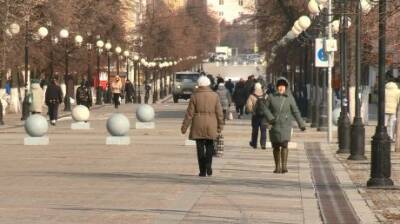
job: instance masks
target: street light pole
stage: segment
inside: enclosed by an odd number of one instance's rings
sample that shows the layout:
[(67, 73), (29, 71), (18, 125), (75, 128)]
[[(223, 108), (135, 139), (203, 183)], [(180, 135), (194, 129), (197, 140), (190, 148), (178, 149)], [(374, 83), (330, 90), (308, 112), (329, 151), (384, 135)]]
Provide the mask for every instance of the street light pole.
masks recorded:
[(362, 43), (361, 40), (362, 24), (361, 20), (362, 14), (361, 2), (357, 1), (356, 29), (356, 79), (355, 102), (355, 115), (353, 123), (351, 127), (351, 146), (350, 150), (351, 156), (347, 159), (352, 160), (366, 160), (365, 153), (365, 128), (361, 116), (361, 104), (359, 94), (360, 87), (361, 81), (361, 64), (362, 52), (361, 48)]
[(350, 149), (350, 119), (348, 114), (347, 95), (347, 34), (348, 22), (349, 24), (348, 18), (345, 13), (346, 4), (347, 0), (343, 0), (341, 8), (342, 12), (340, 19), (340, 57), (341, 89), (341, 110), (340, 115), (338, 121), (338, 142), (339, 148), (337, 153), (349, 153)]
[(103, 49), (104, 43), (102, 40), (97, 40), (96, 44), (97, 48), (97, 78), (96, 95), (96, 105), (102, 105), (102, 90), (100, 84), (100, 66), (101, 54)]
[(371, 164), (371, 174), (370, 178), (367, 183), (367, 187), (390, 187), (394, 184), (390, 177), (391, 175), (391, 164), (390, 143), (388, 133), (384, 123), (385, 119), (385, 78), (386, 46), (385, 47), (386, 41), (386, 0), (379, 0), (379, 72), (378, 91), (379, 95), (378, 110), (378, 123), (375, 134), (372, 141)]
[(68, 43), (66, 39), (65, 42), (65, 73), (64, 80), (66, 87), (66, 92), (64, 102), (65, 106), (64, 111), (71, 111), (70, 97), (69, 94), (69, 84), (70, 80), (69, 69), (69, 60)]
[(29, 19), (27, 16), (25, 23), (25, 57), (25, 67), (24, 71), (25, 76), (24, 83), (25, 88), (24, 93), (24, 97), (22, 111), (22, 115), (21, 120), (25, 120), (28, 118), (29, 114), (29, 106), (28, 87), (28, 83), (29, 63)]

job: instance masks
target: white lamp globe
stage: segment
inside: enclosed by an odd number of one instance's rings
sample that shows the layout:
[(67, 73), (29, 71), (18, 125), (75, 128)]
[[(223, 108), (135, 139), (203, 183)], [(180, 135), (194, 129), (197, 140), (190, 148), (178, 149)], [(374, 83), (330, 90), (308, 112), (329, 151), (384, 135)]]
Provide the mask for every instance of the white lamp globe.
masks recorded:
[(293, 32), (294, 31), (289, 31), (286, 36), (289, 40), (291, 40), (297, 37), (296, 36)]
[(112, 48), (112, 44), (109, 42), (108, 41), (105, 45), (106, 50), (108, 50), (108, 51)]
[(123, 54), (125, 57), (129, 57), (130, 53), (129, 51), (125, 50), (123, 53)]
[(133, 57), (134, 61), (138, 61), (139, 59), (139, 55), (135, 54)]
[(298, 20), (300, 27), (304, 30), (308, 29), (311, 25), (311, 19), (307, 16), (301, 16)]
[(318, 4), (323, 5), (324, 5), (329, 1), (327, 0), (316, 0)]
[(292, 31), (292, 32), (295, 36), (295, 37), (299, 36), (302, 31), (300, 31), (296, 29), (295, 28), (294, 26), (291, 31)]
[(60, 32), (60, 37), (64, 39), (68, 38), (69, 37), (69, 33), (68, 30), (64, 29), (63, 28)]
[(310, 0), (310, 2), (308, 4), (308, 9), (310, 13), (315, 15), (318, 14), (319, 14), (320, 10), (319, 5), (315, 0)]
[(83, 37), (80, 35), (76, 35), (75, 40), (75, 41), (78, 45), (82, 44), (83, 40)]
[(364, 14), (368, 14), (371, 10), (372, 9), (372, 5), (366, 0), (361, 0), (361, 3), (360, 1), (362, 11)]
[(115, 48), (115, 52), (118, 54), (120, 54), (122, 51), (121, 47), (118, 46)]
[(99, 48), (103, 48), (104, 46), (104, 42), (102, 40), (98, 40), (96, 43), (96, 46)]
[(11, 23), (9, 30), (11, 33), (11, 34), (15, 34), (14, 35), (19, 33), (20, 31), (20, 27), (17, 23), (13, 23), (12, 25)]
[(140, 62), (144, 65), (146, 64), (146, 61), (143, 57)]
[(338, 33), (340, 30), (340, 21), (338, 20), (334, 20), (331, 24), (333, 32), (336, 33)]
[(300, 26), (300, 23), (298, 19), (294, 24), (294, 26), (293, 27), (299, 31), (301, 31), (301, 33), (304, 29)]
[(48, 35), (49, 32), (47, 28), (45, 27), (40, 27), (38, 31), (38, 34), (42, 40), (44, 38)]

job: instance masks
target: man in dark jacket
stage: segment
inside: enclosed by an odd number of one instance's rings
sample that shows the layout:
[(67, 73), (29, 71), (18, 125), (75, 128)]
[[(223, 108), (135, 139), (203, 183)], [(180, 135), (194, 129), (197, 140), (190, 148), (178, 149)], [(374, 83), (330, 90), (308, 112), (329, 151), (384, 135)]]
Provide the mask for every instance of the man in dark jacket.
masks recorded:
[(243, 79), (241, 79), (236, 85), (233, 95), (233, 100), (235, 104), (236, 108), (236, 111), (238, 115), (238, 119), (241, 119), (241, 115), (242, 117), (244, 113), (244, 107), (247, 101), (245, 89), (245, 83)]
[(48, 107), (48, 112), (50, 119), (51, 125), (55, 126), (58, 115), (58, 110), (59, 104), (63, 103), (62, 102), (63, 95), (62, 91), (55, 78), (53, 78), (45, 93), (45, 102)]
[(132, 83), (129, 79), (127, 79), (125, 85), (125, 86), (126, 101), (125, 102), (127, 103), (131, 103), (133, 102), (134, 94), (134, 87)]
[(246, 99), (252, 94), (254, 90), (254, 86), (256, 82), (254, 75), (252, 75), (248, 77), (248, 79), (245, 84), (246, 98)]
[(293, 118), (297, 121), (298, 125), (302, 131), (305, 131), (305, 124), (302, 118), (299, 110), (292, 95), (288, 89), (289, 83), (286, 78), (282, 77), (277, 79), (277, 89), (275, 93), (269, 95), (266, 102), (264, 113), (268, 121), (272, 124), (272, 128), (270, 130), (270, 139), (272, 144), (275, 163), (275, 168), (274, 173), (287, 173), (288, 144), (291, 138), (292, 130), (292, 124)]
[(233, 94), (234, 88), (235, 87), (231, 79), (229, 79), (225, 84), (225, 88), (228, 90), (232, 97)]
[(79, 86), (76, 92), (77, 105), (83, 105), (90, 109), (92, 105), (92, 95), (91, 90), (89, 86), (89, 82), (87, 80), (83, 80), (81, 83), (81, 84), (80, 88)]

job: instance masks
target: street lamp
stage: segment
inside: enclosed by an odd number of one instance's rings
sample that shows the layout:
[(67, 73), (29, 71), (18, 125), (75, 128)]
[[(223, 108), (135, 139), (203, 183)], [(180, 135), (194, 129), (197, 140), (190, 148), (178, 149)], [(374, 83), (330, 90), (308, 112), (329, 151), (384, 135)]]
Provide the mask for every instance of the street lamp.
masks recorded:
[[(25, 66), (24, 73), (25, 77), (24, 82), (25, 89), (24, 92), (24, 96), (21, 121), (22, 120), (26, 120), (29, 115), (29, 105), (28, 88), (28, 84), (29, 62), (29, 36), (30, 38), (29, 29), (29, 19), (28, 15), (25, 19)], [(16, 23), (12, 23), (9, 28), (9, 33), (10, 31), (11, 35), (15, 35), (19, 33), (20, 31), (20, 26)], [(38, 34), (41, 39), (45, 38), (48, 34), (48, 30), (44, 27), (40, 27), (38, 31)], [(1, 111), (0, 111), (1, 114), (3, 112)]]
[(115, 49), (116, 57), (117, 55), (117, 74), (119, 77), (120, 71), (119, 73), (120, 69), (119, 71), (120, 67), (120, 58), (119, 58), (122, 51), (121, 47), (117, 46)]
[(365, 153), (365, 128), (362, 120), (361, 113), (361, 104), (359, 94), (359, 87), (361, 83), (362, 51), (362, 39), (361, 41), (362, 23), (361, 21), (362, 17), (362, 13), (366, 14), (371, 10), (372, 6), (365, 0), (357, 1), (356, 30), (356, 80), (355, 87), (356, 85), (355, 98), (355, 115), (353, 123), (351, 127), (351, 143), (349, 160), (366, 160)]
[(105, 43), (105, 48), (107, 52), (107, 59), (108, 67), (107, 72), (108, 76), (107, 81), (107, 89), (105, 103), (111, 103), (111, 69), (111, 51), (112, 45), (108, 40), (106, 44)]
[(133, 60), (134, 72), (133, 76), (134, 82), (133, 80), (134, 88), (134, 103), (141, 103), (140, 87), (139, 72), (138, 70), (140, 65), (139, 63), (139, 59), (140, 59), (138, 54), (136, 53), (134, 53)]
[(375, 134), (372, 141), (371, 164), (371, 176), (367, 183), (367, 187), (389, 187), (394, 185), (394, 184), (390, 177), (391, 175), (390, 146), (390, 142), (386, 127), (385, 126), (385, 74), (386, 52), (386, 7), (387, 9), (386, 0), (379, 0), (379, 69), (378, 92), (379, 97), (378, 106), (378, 123)]
[(96, 95), (96, 105), (101, 105), (102, 103), (102, 90), (100, 84), (100, 66), (101, 54), (103, 51), (104, 43), (102, 40), (98, 39), (96, 43), (97, 51), (97, 78)]
[(70, 96), (70, 82), (72, 81), (72, 77), (69, 74), (69, 61), (68, 42), (67, 40), (69, 36), (69, 31), (66, 29), (62, 29), (59, 34), (60, 38), (64, 40), (65, 48), (65, 67), (64, 82), (66, 86), (66, 91), (64, 101), (65, 108), (64, 106), (64, 111), (71, 111)]

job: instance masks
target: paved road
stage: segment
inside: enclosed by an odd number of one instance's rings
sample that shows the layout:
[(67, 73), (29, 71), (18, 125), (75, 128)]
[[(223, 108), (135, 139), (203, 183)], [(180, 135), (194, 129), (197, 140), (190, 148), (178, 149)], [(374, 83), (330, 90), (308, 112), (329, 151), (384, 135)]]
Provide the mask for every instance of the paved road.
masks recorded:
[[(88, 131), (70, 131), (71, 118), (65, 118), (54, 127), (50, 127), (50, 146), (22, 146), (24, 134), (22, 127), (0, 130), (0, 223), (5, 224), (25, 223), (29, 224), (42, 223), (161, 223), (250, 223), (322, 223), (311, 175), (310, 165), (303, 145), (300, 140), (311, 134), (295, 133), (299, 146), (290, 150), (289, 173), (285, 175), (272, 174), (273, 166), (272, 154), (270, 150), (253, 150), (246, 147), (250, 133), (249, 119), (229, 121), (225, 129), (225, 153), (223, 158), (215, 158), (214, 177), (202, 178), (198, 177), (197, 163), (194, 146), (183, 146), (186, 138), (179, 133), (181, 120), (187, 103), (173, 104), (168, 103), (156, 105), (157, 117), (157, 130), (130, 130), (131, 146), (105, 146), (105, 140), (107, 133), (105, 127), (106, 120), (114, 110), (110, 105), (93, 111), (91, 118), (92, 129)], [(123, 105), (119, 111), (125, 113), (130, 119), (133, 128), (135, 105)], [(322, 137), (315, 133), (307, 140), (311, 141)]]

